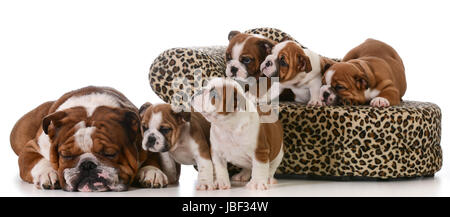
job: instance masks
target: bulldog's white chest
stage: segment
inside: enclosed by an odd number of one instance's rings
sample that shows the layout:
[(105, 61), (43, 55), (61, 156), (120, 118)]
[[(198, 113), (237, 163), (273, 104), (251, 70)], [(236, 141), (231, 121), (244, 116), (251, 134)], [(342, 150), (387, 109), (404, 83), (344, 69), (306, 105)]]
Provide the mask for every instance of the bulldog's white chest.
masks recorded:
[(195, 141), (190, 135), (188, 131), (185, 131), (181, 136), (177, 144), (176, 143), (176, 148), (174, 151), (170, 151), (170, 156), (178, 163), (185, 165), (196, 165), (196, 161), (195, 159), (199, 156), (198, 149), (199, 151), (198, 145)]
[(257, 144), (257, 137), (258, 129), (251, 129), (250, 126), (246, 127), (236, 128), (236, 130), (230, 131), (222, 129), (216, 126), (211, 126), (211, 142), (212, 150), (218, 154), (227, 161), (239, 167), (246, 168), (251, 168), (254, 155)]

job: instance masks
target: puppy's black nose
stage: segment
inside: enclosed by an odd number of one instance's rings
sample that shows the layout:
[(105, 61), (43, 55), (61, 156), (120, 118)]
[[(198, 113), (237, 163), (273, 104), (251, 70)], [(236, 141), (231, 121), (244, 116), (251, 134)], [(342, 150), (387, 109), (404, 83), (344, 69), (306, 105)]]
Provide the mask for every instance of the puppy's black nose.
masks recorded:
[(238, 68), (233, 66), (232, 66), (230, 70), (233, 76), (235, 76), (238, 70)]
[(94, 169), (98, 166), (95, 163), (89, 160), (82, 162), (80, 166), (82, 170), (89, 171)]
[(156, 138), (153, 136), (149, 136), (147, 142), (147, 147), (151, 147), (154, 146), (155, 142), (156, 142)]
[(271, 61), (267, 61), (265, 65), (266, 67), (270, 67), (272, 64), (272, 62)]
[(324, 100), (326, 101), (330, 95), (330, 93), (328, 92), (324, 92), (323, 95)]

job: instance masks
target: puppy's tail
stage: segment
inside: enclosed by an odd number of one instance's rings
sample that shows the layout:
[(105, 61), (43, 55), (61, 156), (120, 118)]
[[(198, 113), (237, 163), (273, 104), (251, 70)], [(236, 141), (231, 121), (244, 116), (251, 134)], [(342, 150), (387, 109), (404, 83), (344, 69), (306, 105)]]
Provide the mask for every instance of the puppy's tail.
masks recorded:
[(42, 124), (42, 120), (48, 113), (50, 109), (54, 102), (55, 101), (50, 101), (42, 104), (36, 108), (26, 114), (20, 119), (16, 123), (10, 135), (10, 139), (11, 147), (18, 156), (27, 142), (35, 138)]

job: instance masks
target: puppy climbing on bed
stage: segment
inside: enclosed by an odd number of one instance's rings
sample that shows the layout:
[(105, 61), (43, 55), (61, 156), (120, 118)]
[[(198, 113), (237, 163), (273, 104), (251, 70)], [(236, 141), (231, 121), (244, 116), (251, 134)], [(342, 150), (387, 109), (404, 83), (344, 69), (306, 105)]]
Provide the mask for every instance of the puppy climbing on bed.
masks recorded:
[(281, 124), (278, 120), (272, 123), (265, 123), (261, 122), (261, 116), (262, 114), (252, 102), (246, 98), (243, 90), (236, 81), (230, 79), (220, 78), (215, 78), (210, 80), (207, 86), (193, 96), (191, 104), (195, 111), (200, 112), (211, 124), (210, 138), (211, 144), (211, 153), (216, 175), (215, 186), (220, 189), (228, 189), (231, 187), (227, 167), (227, 161), (241, 168), (243, 168), (241, 172), (233, 176), (231, 180), (242, 181), (251, 181), (246, 184), (248, 188), (253, 189), (264, 190), (268, 189), (269, 184), (275, 184), (274, 174), (282, 159), (283, 155), (283, 134)]
[(163, 172), (168, 176), (168, 182), (173, 183), (177, 182), (180, 172), (180, 164), (189, 165), (197, 165), (198, 169), (197, 190), (214, 190), (213, 181), (213, 167), (210, 154), (210, 145), (209, 141), (210, 125), (199, 113), (193, 112), (175, 112), (172, 108), (170, 104), (160, 104), (154, 105), (147, 103), (140, 107), (141, 122), (143, 135), (142, 149), (153, 152), (160, 152), (162, 160), (161, 164)]

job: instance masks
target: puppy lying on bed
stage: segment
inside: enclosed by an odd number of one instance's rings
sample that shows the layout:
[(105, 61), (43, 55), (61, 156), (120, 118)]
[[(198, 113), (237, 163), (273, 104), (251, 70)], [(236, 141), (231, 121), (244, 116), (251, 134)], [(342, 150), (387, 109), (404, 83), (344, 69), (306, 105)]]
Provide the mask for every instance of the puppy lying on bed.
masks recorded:
[(282, 159), (283, 155), (283, 134), (281, 124), (278, 120), (272, 123), (262, 123), (260, 120), (260, 113), (252, 102), (246, 98), (244, 92), (239, 84), (231, 79), (216, 78), (209, 81), (208, 85), (192, 97), (191, 103), (192, 107), (203, 115), (211, 124), (210, 140), (211, 142), (211, 153), (216, 175), (216, 187), (220, 189), (228, 189), (231, 187), (227, 168), (227, 161), (239, 167), (243, 168), (241, 172), (232, 177), (233, 180), (244, 181), (251, 179), (247, 186), (248, 188), (253, 189), (266, 190), (270, 184), (275, 184), (274, 174)]
[(392, 105), (398, 105), (401, 101), (402, 96), (404, 95), (407, 87), (406, 82), (404, 66), (402, 60), (395, 50), (390, 46), (380, 41), (368, 38), (365, 42), (351, 50), (343, 59), (342, 62), (334, 63), (324, 74), (322, 80), (323, 85), (320, 92), (321, 100), (328, 105), (346, 104), (357, 105), (370, 103), (371, 106), (380, 107), (386, 107)]

